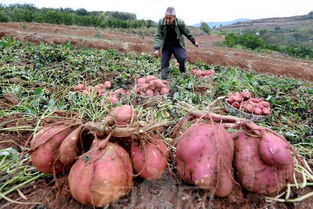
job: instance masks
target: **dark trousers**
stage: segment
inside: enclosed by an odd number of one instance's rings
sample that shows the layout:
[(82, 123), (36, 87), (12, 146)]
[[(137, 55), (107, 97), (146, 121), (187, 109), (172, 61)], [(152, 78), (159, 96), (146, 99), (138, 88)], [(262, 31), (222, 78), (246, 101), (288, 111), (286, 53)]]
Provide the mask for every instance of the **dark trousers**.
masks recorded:
[(186, 54), (185, 49), (179, 46), (164, 46), (162, 50), (161, 67), (161, 78), (162, 80), (166, 80), (168, 78), (169, 74), (169, 62), (172, 55), (173, 54), (179, 64), (179, 69), (181, 72), (185, 72), (186, 70), (185, 66), (186, 58)]

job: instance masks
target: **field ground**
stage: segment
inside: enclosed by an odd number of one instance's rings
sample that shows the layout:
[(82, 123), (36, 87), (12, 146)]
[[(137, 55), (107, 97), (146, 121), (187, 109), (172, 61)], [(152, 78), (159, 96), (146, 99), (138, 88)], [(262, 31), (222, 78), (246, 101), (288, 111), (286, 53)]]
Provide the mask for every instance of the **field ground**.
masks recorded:
[[(70, 196), (66, 174), (60, 175), (55, 179), (50, 175), (43, 175), (30, 166), (29, 157), (29, 140), (34, 130), (41, 126), (63, 119), (79, 118), (85, 121), (99, 121), (108, 113), (107, 108), (112, 106), (105, 97), (85, 96), (73, 91), (73, 86), (79, 83), (94, 85), (111, 79), (113, 85), (112, 89), (124, 88), (130, 91), (133, 87), (135, 78), (151, 74), (158, 76), (159, 60), (151, 55), (152, 37), (116, 31), (88, 28), (29, 23), (0, 23), (0, 31), (0, 102), (0, 207), (6, 209), (29, 208), (38, 209), (49, 208), (88, 209), (93, 207), (81, 205)], [(187, 113), (177, 107), (177, 101), (183, 101), (202, 109), (219, 96), (224, 96), (232, 92), (246, 90), (270, 102), (273, 113), (260, 125), (270, 128), (283, 135), (292, 143), (299, 153), (306, 158), (310, 166), (313, 167), (313, 85), (309, 81), (313, 81), (313, 63), (291, 58), (280, 54), (259, 54), (214, 46), (215, 42), (223, 40), (222, 36), (198, 36), (201, 45), (199, 49), (188, 46), (188, 58), (193, 62), (188, 63), (188, 69), (195, 67), (204, 70), (213, 69), (217, 72), (213, 80), (206, 81), (200, 80), (189, 74), (181, 74), (175, 66), (171, 63), (170, 94), (156, 106), (144, 110), (142, 118), (151, 118), (156, 122), (166, 120), (176, 123)], [(211, 198), (207, 193), (183, 182), (176, 176), (172, 158), (164, 176), (159, 180), (151, 183), (135, 177), (135, 185), (130, 193), (107, 208), (172, 208), (261, 209), (302, 209), (313, 208), (313, 197), (299, 202), (265, 202), (265, 196), (251, 193), (237, 186), (227, 198)], [(292, 189), (290, 199), (298, 198), (313, 191), (312, 186), (307, 186), (303, 189)], [(170, 127), (160, 134), (171, 144)], [(226, 114), (221, 103), (219, 113)], [(131, 103), (131, 100), (125, 99), (120, 103)], [(44, 44), (39, 42), (56, 43), (60, 44)], [(301, 182), (301, 175), (297, 175), (299, 182)], [(138, 105), (134, 107), (139, 110), (142, 106)], [(16, 38), (3, 38), (10, 35)]]
[[(150, 30), (147, 34), (136, 34), (89, 27), (66, 26), (49, 24), (29, 23), (0, 23), (0, 36), (10, 36), (15, 37), (20, 40), (30, 41), (36, 43), (42, 42), (51, 43), (65, 43), (70, 42), (79, 46), (86, 46), (94, 48), (103, 49), (113, 48), (123, 52), (133, 51), (140, 52), (152, 53), (152, 35)], [(311, 62), (292, 58), (278, 53), (264, 54), (214, 46), (214, 43), (223, 40), (223, 36), (205, 36), (201, 35), (196, 38), (200, 44), (200, 48), (195, 48), (191, 46), (189, 41), (187, 41), (188, 60), (192, 62), (202, 61), (208, 64), (215, 64), (227, 66), (236, 66), (242, 69), (288, 77), (309, 81), (313, 81), (313, 63)]]

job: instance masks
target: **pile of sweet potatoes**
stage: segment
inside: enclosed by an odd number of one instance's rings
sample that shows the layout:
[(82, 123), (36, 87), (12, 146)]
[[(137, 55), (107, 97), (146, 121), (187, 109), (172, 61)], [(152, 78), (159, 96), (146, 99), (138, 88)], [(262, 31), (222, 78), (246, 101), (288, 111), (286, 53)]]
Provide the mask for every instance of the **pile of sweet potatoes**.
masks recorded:
[(160, 79), (154, 76), (150, 75), (145, 77), (139, 78), (136, 80), (136, 84), (135, 86), (136, 92), (138, 95), (147, 96), (154, 96), (167, 95), (169, 92), (168, 82)]
[(197, 77), (207, 78), (212, 77), (215, 75), (215, 71), (213, 69), (209, 70), (207, 70), (203, 71), (196, 68), (192, 68), (191, 70), (191, 74)]
[[(284, 138), (273, 131), (259, 126), (252, 122), (232, 116), (224, 116), (212, 113), (201, 114), (193, 110), (194, 117), (208, 118), (210, 122), (200, 122), (192, 125), (178, 137), (178, 142), (176, 148), (176, 157), (177, 171), (179, 175), (184, 181), (194, 184), (200, 188), (209, 190), (212, 194), (222, 197), (229, 195), (236, 181), (245, 189), (252, 192), (269, 195), (276, 194), (286, 187), (288, 183), (292, 182), (294, 170), (293, 155), (295, 153), (291, 146)], [(242, 129), (239, 131), (231, 134), (226, 131), (228, 127)], [(213, 121), (217, 122), (217, 124), (211, 123)]]
[[(149, 130), (137, 123), (137, 113), (130, 105), (124, 105), (113, 108), (105, 118), (99, 123), (75, 121), (64, 121), (58, 122), (45, 126), (33, 136), (31, 143), (31, 160), (34, 167), (45, 173), (65, 173), (69, 172), (69, 185), (72, 196), (78, 201), (84, 204), (88, 204), (99, 207), (112, 203), (129, 192), (133, 183), (133, 167), (140, 177), (151, 181), (161, 177), (167, 165), (168, 153), (167, 147), (158, 135), (144, 130)], [(127, 148), (129, 143), (132, 148)]]
[(100, 83), (95, 86), (87, 86), (83, 84), (79, 84), (72, 89), (75, 91), (81, 92), (84, 95), (91, 94), (89, 93), (94, 93), (98, 95), (98, 96), (102, 96), (106, 95), (108, 96), (108, 100), (113, 104), (117, 104), (119, 101), (119, 97), (126, 94), (126, 91), (122, 88), (120, 88), (114, 91), (109, 91), (109, 90), (112, 86), (111, 82), (109, 81), (104, 82), (106, 83)]
[(110, 81), (105, 81), (105, 83), (100, 83), (95, 86), (90, 86), (92, 85), (87, 86), (87, 85), (81, 83), (75, 86), (73, 89), (75, 91), (81, 92), (84, 95), (86, 95), (92, 92), (94, 92), (98, 95), (101, 96), (105, 94), (106, 90), (111, 88), (112, 85)]
[(262, 98), (256, 98), (252, 97), (251, 93), (247, 91), (242, 91), (244, 92), (236, 92), (228, 96), (226, 101), (232, 106), (236, 108), (245, 112), (257, 115), (263, 115), (268, 116), (271, 112), (270, 104), (267, 102)]

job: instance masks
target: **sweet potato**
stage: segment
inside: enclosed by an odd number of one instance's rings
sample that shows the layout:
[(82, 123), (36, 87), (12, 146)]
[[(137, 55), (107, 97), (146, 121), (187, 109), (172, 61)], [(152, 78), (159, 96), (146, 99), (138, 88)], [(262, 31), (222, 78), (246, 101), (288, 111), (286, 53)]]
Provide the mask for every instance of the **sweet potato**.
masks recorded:
[(75, 89), (73, 90), (77, 91), (81, 91), (85, 89), (85, 85), (83, 84), (79, 84), (73, 88)]
[(122, 95), (126, 94), (126, 91), (122, 88), (120, 88), (114, 91), (114, 93), (118, 95), (118, 94)]
[(158, 78), (152, 75), (149, 75), (145, 77), (147, 83), (148, 83), (153, 80), (157, 79)]
[[(261, 152), (259, 148), (260, 142), (264, 139), (246, 135), (245, 133), (240, 133), (235, 140), (235, 163), (236, 173), (238, 178), (238, 182), (246, 189), (251, 192), (268, 195), (279, 192), (282, 189), (287, 186), (287, 183), (292, 181), (293, 173), (294, 170), (293, 163), (286, 160), (283, 162), (289, 162), (288, 166), (280, 167), (271, 166), (267, 164), (262, 160), (261, 156)], [(273, 159), (276, 163), (276, 160), (281, 159), (280, 154), (277, 158), (270, 155), (268, 155), (268, 160), (270, 163)], [(269, 149), (266, 142), (262, 151)], [(272, 147), (276, 147), (276, 144)]]
[(259, 103), (263, 101), (265, 99), (261, 98), (251, 98), (248, 100), (254, 103)]
[(244, 100), (242, 96), (240, 95), (234, 95), (233, 97), (234, 101), (239, 103), (243, 101)]
[(78, 156), (80, 151), (77, 146), (80, 141), (81, 137), (81, 134), (84, 127), (83, 126), (79, 126), (81, 127), (78, 127), (69, 134), (65, 138), (62, 142), (59, 148), (59, 154), (58, 158), (60, 162), (64, 165), (69, 165), (75, 162), (77, 156)]
[(224, 197), (231, 193), (234, 183), (232, 173), (232, 163), (234, 148), (232, 137), (221, 125), (210, 125), (203, 123), (198, 123), (189, 128), (179, 137), (178, 141), (176, 154), (177, 170), (180, 177), (187, 182), (194, 184), (203, 189), (208, 189), (217, 196)]
[(254, 108), (252, 104), (248, 103), (244, 104), (243, 107), (244, 111), (248, 113), (252, 113), (254, 110)]
[(269, 115), (270, 113), (270, 109), (265, 107), (263, 107), (262, 110), (262, 114), (265, 115)]
[(56, 123), (42, 128), (33, 138), (31, 142), (31, 161), (33, 166), (38, 170), (44, 173), (58, 173), (62, 171), (65, 167), (57, 158), (58, 154), (58, 150), (61, 144), (68, 134), (69, 134), (76, 128), (68, 124), (60, 123)]
[(169, 89), (165, 87), (166, 88), (162, 88), (160, 91), (160, 94), (163, 95), (167, 95), (169, 93)]
[(262, 115), (262, 109), (258, 107), (255, 107), (254, 110), (254, 114), (258, 115)]
[(110, 121), (114, 121), (116, 124), (121, 125), (125, 125), (129, 124), (132, 117), (133, 111), (131, 106), (129, 105), (123, 105), (121, 106), (120, 106), (113, 108), (110, 112), (108, 116)]
[(247, 91), (244, 91), (239, 94), (244, 98), (244, 100), (250, 99), (248, 98), (251, 98), (251, 93)]
[(287, 143), (278, 136), (271, 133), (264, 133), (261, 140), (259, 146), (261, 160), (268, 165), (275, 167), (287, 167), (293, 164), (293, 160), (291, 152)]
[(152, 181), (160, 178), (165, 170), (167, 164), (167, 160), (169, 156), (168, 151), (166, 146), (159, 137), (154, 136), (152, 143), (132, 143), (131, 150), (131, 156), (134, 167), (137, 173), (139, 173), (142, 178)]
[(94, 87), (97, 92), (99, 92), (101, 90), (106, 88), (105, 85), (106, 84), (100, 83), (98, 84)]
[(104, 85), (106, 89), (107, 87), (107, 89), (111, 88), (112, 85), (110, 81), (105, 81)]
[(153, 90), (149, 89), (147, 91), (146, 89), (145, 95), (148, 96), (153, 96), (154, 94)]
[(137, 80), (137, 84), (145, 84), (146, 83), (146, 79), (144, 78), (140, 78)]
[(260, 104), (262, 107), (269, 108), (270, 106), (269, 102), (263, 101), (261, 101)]
[(93, 149), (89, 152), (86, 153), (79, 158), (72, 167), (68, 176), (70, 191), (73, 197), (82, 204), (87, 204), (98, 207), (102, 207), (114, 202), (129, 192), (133, 183), (132, 177), (133, 173), (131, 161), (128, 153), (123, 148), (118, 145), (108, 142), (104, 149)]
[(110, 93), (108, 98), (111, 103), (113, 104), (117, 104), (119, 100), (118, 101), (117, 95), (111, 92), (112, 93)]
[(227, 98), (227, 102), (230, 104), (233, 104), (231, 103), (235, 102), (234, 98), (231, 96)]
[(166, 88), (167, 86), (167, 85), (163, 83), (161, 79), (156, 79), (152, 81), (151, 81), (149, 85), (152, 83), (153, 83), (154, 87), (157, 88)]

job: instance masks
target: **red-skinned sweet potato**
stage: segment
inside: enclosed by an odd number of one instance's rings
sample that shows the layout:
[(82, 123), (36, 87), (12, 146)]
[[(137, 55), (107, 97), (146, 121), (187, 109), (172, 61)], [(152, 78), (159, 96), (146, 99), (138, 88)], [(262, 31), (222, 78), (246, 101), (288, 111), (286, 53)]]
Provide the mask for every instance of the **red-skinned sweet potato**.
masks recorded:
[(137, 80), (137, 84), (145, 84), (146, 83), (146, 79), (144, 78), (140, 78)]
[(147, 83), (148, 83), (153, 80), (157, 79), (158, 78), (152, 75), (149, 75), (145, 77)]
[(132, 176), (133, 178), (133, 173), (131, 161), (128, 153), (123, 148), (118, 145), (108, 142), (104, 149), (94, 149), (94, 145), (90, 151), (81, 156), (72, 167), (68, 177), (70, 190), (73, 197), (82, 204), (87, 204), (100, 207), (110, 204), (114, 202), (129, 192), (133, 183)]
[(293, 164), (293, 160), (291, 152), (288, 145), (282, 138), (272, 133), (264, 133), (260, 142), (259, 147), (260, 152), (260, 156), (264, 163), (271, 166), (276, 167), (284, 167), (289, 166)]
[(163, 95), (167, 95), (169, 93), (169, 89), (167, 88), (163, 88), (160, 90), (160, 94)]
[(83, 84), (79, 84), (73, 88), (75, 89), (73, 90), (77, 91), (81, 91), (85, 89), (85, 85)]
[(112, 92), (111, 91), (108, 98), (109, 100), (112, 104), (117, 104), (119, 100), (118, 99), (117, 95)]
[(111, 88), (112, 85), (110, 81), (106, 81), (105, 80), (104, 87), (108, 89)]
[(251, 93), (247, 91), (244, 91), (239, 94), (246, 100), (250, 98), (251, 98), (252, 94), (251, 96)]
[(192, 126), (188, 129), (179, 137), (178, 141), (176, 154), (177, 170), (180, 177), (187, 182), (194, 184), (203, 189), (208, 189), (217, 196), (224, 197), (231, 193), (234, 184), (232, 172), (232, 163), (234, 148), (232, 137), (221, 125), (209, 125), (204, 123), (200, 123)]
[[(287, 183), (292, 181), (294, 169), (293, 162), (289, 162), (290, 158), (284, 159), (284, 162), (288, 161), (289, 164), (283, 167), (279, 167), (271, 166), (264, 162), (261, 157), (260, 144), (263, 139), (260, 137), (255, 137), (249, 136), (244, 133), (240, 133), (235, 140), (235, 164), (238, 181), (244, 188), (251, 192), (268, 195), (279, 192), (282, 189), (287, 186)], [(277, 158), (270, 155), (268, 155), (268, 161), (282, 159), (279, 154)], [(263, 151), (268, 149), (267, 142), (264, 145)], [(274, 147), (279, 144), (274, 143)]]
[(69, 124), (60, 123), (56, 123), (42, 128), (33, 138), (31, 142), (31, 161), (33, 166), (38, 170), (44, 173), (58, 173), (62, 171), (65, 167), (57, 158), (58, 156), (59, 150), (58, 150), (61, 144), (68, 134), (70, 134), (76, 127)]
[(160, 138), (155, 136), (153, 139), (152, 143), (132, 143), (131, 150), (131, 156), (134, 167), (134, 168), (138, 174), (139, 173), (142, 178), (152, 181), (160, 178), (162, 175), (165, 169), (167, 164), (167, 160), (169, 156), (167, 148)]
[(133, 111), (131, 106), (129, 105), (121, 105), (116, 107), (111, 110), (108, 116), (109, 117), (109, 121), (114, 122), (119, 125), (125, 125), (129, 124), (132, 117)]
[(147, 96), (153, 96), (154, 94), (153, 90), (149, 89), (145, 92), (146, 97)]
[(79, 126), (81, 127), (78, 127), (73, 131), (69, 134), (67, 136), (63, 141), (60, 146), (59, 150), (59, 154), (58, 158), (60, 162), (64, 165), (71, 165), (76, 159), (79, 154), (80, 150), (78, 148), (77, 144), (81, 138), (81, 134), (84, 127), (83, 126)]

